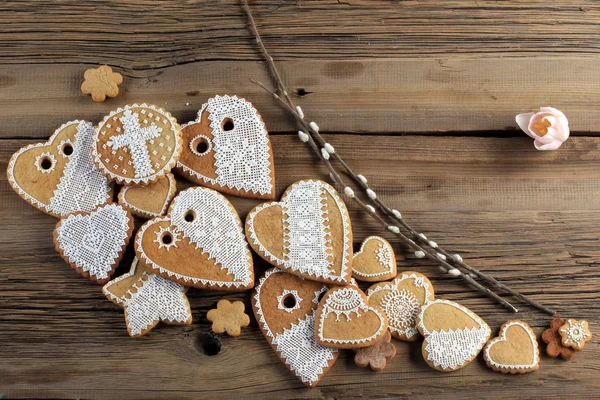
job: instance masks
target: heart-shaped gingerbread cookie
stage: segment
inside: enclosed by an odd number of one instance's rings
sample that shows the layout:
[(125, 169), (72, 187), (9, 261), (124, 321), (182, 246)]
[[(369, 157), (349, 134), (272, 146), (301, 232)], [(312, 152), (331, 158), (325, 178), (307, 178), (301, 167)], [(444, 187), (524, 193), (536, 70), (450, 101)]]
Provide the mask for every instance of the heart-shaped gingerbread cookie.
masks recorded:
[(391, 334), (396, 338), (407, 341), (413, 341), (417, 340), (419, 336), (416, 326), (416, 320), (423, 304), (434, 299), (434, 291), (433, 286), (427, 277), (419, 273), (411, 271), (406, 271), (392, 281), (379, 283), (372, 285), (367, 291), (367, 297), (370, 304), (381, 308), (388, 318)]
[(251, 103), (242, 98), (226, 95), (212, 97), (201, 109), (196, 120), (182, 126), (183, 142), (183, 150), (175, 168), (178, 173), (195, 183), (230, 194), (252, 198), (275, 199), (275, 176), (272, 150), (269, 136), (261, 116)]
[(499, 335), (488, 343), (485, 348), (483, 354), (487, 365), (495, 371), (514, 374), (531, 372), (539, 369), (539, 352), (538, 343), (535, 334), (527, 323), (517, 320), (509, 320), (501, 326)]
[(378, 236), (370, 236), (362, 242), (359, 252), (354, 253), (352, 275), (357, 280), (369, 282), (378, 282), (394, 278), (397, 274), (396, 263), (396, 258), (391, 244), (383, 238)]
[(428, 365), (437, 370), (444, 372), (455, 371), (469, 364), (479, 353), (490, 337), (490, 328), (480, 317), (465, 307), (452, 301), (438, 299), (427, 303), (422, 308), (417, 320), (417, 328), (425, 339), (422, 346), (422, 354)]
[(246, 235), (251, 246), (263, 259), (289, 272), (311, 280), (340, 285), (348, 284), (351, 276), (352, 256), (351, 250), (352, 234), (350, 219), (345, 205), (333, 187), (326, 183), (318, 180), (303, 180), (292, 184), (285, 192), (279, 202), (268, 202), (255, 207), (249, 214), (246, 220)]
[(73, 213), (61, 219), (56, 225), (53, 235), (56, 249), (66, 262), (81, 275), (100, 284), (106, 284), (121, 260), (134, 229), (133, 218), (122, 206), (115, 204), (107, 204), (100, 206), (88, 213)]
[(169, 173), (163, 177), (159, 178), (156, 182), (146, 186), (124, 186), (119, 193), (118, 198), (119, 204), (121, 204), (133, 214), (139, 217), (146, 218), (153, 218), (165, 215), (168, 207), (176, 192), (176, 183), (174, 175)]
[(106, 178), (97, 170), (91, 159), (90, 150), (94, 129), (91, 123), (76, 120), (68, 122), (57, 129), (47, 142), (27, 146), (21, 149), (11, 157), (7, 171), (8, 181), (16, 192), (29, 203), (40, 210), (56, 217), (64, 216), (72, 212), (88, 212), (100, 205), (110, 201), (112, 197), (112, 186)]
[(276, 268), (272, 268), (266, 271), (265, 275), (258, 282), (252, 297), (252, 303), (254, 314), (265, 337), (275, 352), (290, 371), (297, 376), (304, 385), (311, 387), (315, 387), (327, 371), (331, 368), (340, 354), (337, 349), (327, 348), (317, 344), (315, 337), (315, 314), (321, 297), (329, 289), (324, 283), (309, 281)]
[(383, 311), (375, 306), (369, 305), (366, 295), (356, 286), (351, 285), (343, 287), (335, 287), (326, 292), (317, 310), (315, 332), (317, 343), (325, 347), (349, 349), (367, 347), (371, 346), (378, 342), (388, 330), (388, 321)]
[(244, 290), (252, 288), (254, 284), (253, 259), (244, 236), (240, 218), (231, 203), (222, 195), (211, 189), (194, 187), (179, 193), (173, 200), (166, 216), (155, 218), (145, 223), (139, 230), (136, 236), (135, 249), (138, 259), (151, 272), (184, 285), (198, 288), (228, 290)]

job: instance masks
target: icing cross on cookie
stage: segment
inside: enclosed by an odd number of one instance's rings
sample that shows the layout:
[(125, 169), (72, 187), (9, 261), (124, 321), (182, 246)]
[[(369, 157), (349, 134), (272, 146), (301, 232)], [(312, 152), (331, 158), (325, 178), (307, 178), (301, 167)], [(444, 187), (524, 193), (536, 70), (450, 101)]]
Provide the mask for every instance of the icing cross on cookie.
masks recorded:
[(106, 144), (116, 150), (123, 147), (127, 148), (131, 155), (133, 160), (133, 164), (135, 171), (135, 177), (138, 178), (152, 174), (155, 172), (152, 167), (146, 142), (158, 137), (163, 129), (153, 124), (142, 128), (139, 121), (139, 113), (133, 113), (130, 109), (123, 111), (123, 116), (119, 118), (122, 124), (124, 132), (123, 134), (114, 136)]

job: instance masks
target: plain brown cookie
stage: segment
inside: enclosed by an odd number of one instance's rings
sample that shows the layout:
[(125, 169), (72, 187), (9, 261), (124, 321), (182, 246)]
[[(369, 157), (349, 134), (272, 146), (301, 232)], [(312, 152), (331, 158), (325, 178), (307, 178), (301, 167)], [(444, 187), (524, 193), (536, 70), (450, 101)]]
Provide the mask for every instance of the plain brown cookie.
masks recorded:
[(240, 301), (236, 301), (232, 303), (226, 299), (221, 299), (217, 304), (217, 309), (211, 309), (207, 314), (207, 319), (212, 322), (212, 331), (215, 333), (221, 334), (226, 332), (229, 336), (240, 336), (241, 332), (241, 328), (246, 327), (250, 324), (250, 317), (244, 313), (245, 309), (244, 303)]
[(117, 96), (119, 92), (118, 86), (123, 82), (123, 77), (120, 73), (113, 72), (111, 67), (107, 65), (103, 65), (97, 68), (91, 68), (85, 71), (84, 76), (84, 81), (81, 86), (81, 91), (87, 95), (91, 95), (93, 101), (98, 102), (103, 102), (108, 97), (113, 98)]
[(562, 345), (562, 338), (559, 332), (560, 327), (564, 325), (565, 321), (563, 318), (554, 318), (551, 322), (550, 327), (543, 332), (542, 339), (547, 345), (546, 352), (550, 357), (556, 357), (561, 356), (565, 360), (570, 360), (575, 356), (576, 350)]
[(361, 367), (365, 367), (369, 366), (373, 371), (381, 371), (387, 366), (387, 360), (392, 359), (396, 354), (396, 348), (391, 342), (391, 333), (388, 331), (379, 342), (369, 347), (354, 350), (356, 353), (354, 359), (357, 366)]
[(126, 186), (121, 189), (118, 196), (118, 202), (131, 212), (134, 215), (143, 218), (152, 218), (161, 216), (166, 214), (169, 205), (177, 190), (175, 177), (170, 172), (163, 177), (158, 179), (156, 182), (146, 186)]
[(498, 336), (488, 342), (483, 352), (484, 359), (489, 367), (495, 371), (513, 374), (521, 374), (536, 371), (539, 367), (539, 351), (537, 339), (535, 334), (527, 323), (519, 320), (509, 320), (502, 325)]

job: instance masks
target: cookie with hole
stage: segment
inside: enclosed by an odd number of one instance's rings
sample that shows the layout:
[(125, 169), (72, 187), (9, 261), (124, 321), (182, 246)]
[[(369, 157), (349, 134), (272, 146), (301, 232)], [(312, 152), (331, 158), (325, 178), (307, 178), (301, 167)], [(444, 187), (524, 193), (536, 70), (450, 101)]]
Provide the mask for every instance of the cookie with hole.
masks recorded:
[(95, 208), (112, 200), (113, 194), (113, 185), (98, 170), (92, 161), (89, 150), (92, 142), (94, 130), (92, 123), (75, 119), (64, 124), (57, 129), (46, 142), (28, 145), (15, 152), (8, 163), (7, 178), (12, 188), (27, 202), (44, 213), (60, 218), (74, 212), (89, 212)]
[(225, 193), (242, 197), (271, 200), (275, 198), (275, 171), (272, 147), (269, 136), (262, 118), (252, 103), (240, 97), (227, 95), (217, 95), (206, 102), (198, 112), (197, 119), (182, 126), (183, 148), (175, 169), (178, 174), (195, 183)]
[(259, 280), (251, 298), (254, 314), (264, 336), (284, 365), (305, 385), (312, 388), (318, 385), (322, 378), (335, 363), (340, 353), (337, 349), (323, 347), (317, 343), (314, 330), (316, 313), (318, 305), (328, 288), (327, 284), (308, 280), (288, 273), (278, 268), (270, 268)]
[(166, 215), (149, 220), (137, 231), (135, 242), (135, 252), (139, 260), (150, 272), (183, 285), (197, 288), (230, 291), (242, 291), (254, 287), (254, 270), (252, 256), (244, 235), (241, 221), (233, 205), (222, 195), (214, 190), (201, 187), (193, 187), (179, 193), (173, 200)]

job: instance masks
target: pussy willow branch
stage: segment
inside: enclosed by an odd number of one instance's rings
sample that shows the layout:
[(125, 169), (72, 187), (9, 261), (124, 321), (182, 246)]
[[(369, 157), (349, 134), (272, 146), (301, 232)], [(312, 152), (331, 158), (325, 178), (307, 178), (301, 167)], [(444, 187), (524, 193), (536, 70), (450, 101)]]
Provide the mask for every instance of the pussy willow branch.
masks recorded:
[[(330, 173), (331, 179), (337, 184), (344, 187), (344, 193), (353, 200), (382, 226), (396, 235), (411, 248), (415, 251), (415, 255), (419, 258), (425, 257), (439, 264), (441, 270), (456, 278), (460, 278), (481, 293), (491, 298), (513, 312), (518, 311), (514, 306), (496, 294), (473, 279), (475, 275), (495, 287), (499, 288), (546, 313), (554, 316), (554, 311), (534, 301), (481, 272), (465, 263), (458, 254), (452, 254), (445, 250), (422, 234), (413, 229), (403, 218), (401, 213), (388, 207), (369, 186), (367, 180), (364, 176), (355, 174), (334, 149), (320, 134), (318, 126), (314, 122), (308, 123), (304, 118), (302, 110), (295, 106), (288, 93), (272, 58), (268, 53), (260, 36), (250, 9), (246, 0), (241, 0), (249, 21), (250, 27), (263, 56), (267, 62), (270, 74), (283, 98), (258, 81), (251, 81), (269, 93), (289, 111), (302, 129), (299, 133), (301, 140), (309, 145), (324, 163)], [(334, 160), (340, 164), (347, 175), (362, 189), (366, 192), (368, 198), (375, 203), (385, 216), (398, 223), (408, 232), (408, 236), (401, 232), (397, 225), (388, 223), (378, 215), (375, 209), (358, 198), (332, 165), (330, 159)], [(470, 272), (469, 274), (464, 273), (455, 267), (460, 267)]]

